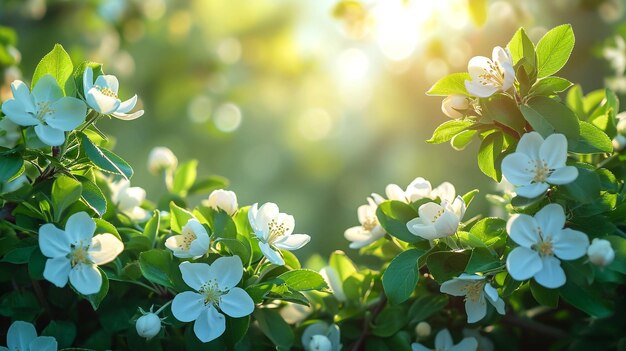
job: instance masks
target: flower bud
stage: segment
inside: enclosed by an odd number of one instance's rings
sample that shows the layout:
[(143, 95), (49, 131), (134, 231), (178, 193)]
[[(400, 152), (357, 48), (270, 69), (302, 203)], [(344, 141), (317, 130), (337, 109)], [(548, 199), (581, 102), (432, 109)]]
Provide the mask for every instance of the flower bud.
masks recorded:
[(626, 136), (626, 118), (620, 118), (622, 119), (618, 119), (617, 126), (617, 130), (620, 135)]
[(332, 344), (328, 337), (327, 337), (323, 335), (313, 335), (307, 349), (307, 351), (331, 351), (332, 349)]
[(603, 267), (611, 264), (615, 257), (615, 253), (609, 241), (602, 239), (594, 238), (590, 246), (588, 247), (587, 254), (591, 263), (595, 265)]
[(155, 313), (149, 312), (137, 319), (136, 324), (136, 330), (139, 335), (149, 340), (155, 336), (160, 332), (161, 328), (161, 321), (159, 317)]
[(323, 278), (332, 291), (335, 297), (338, 301), (343, 302), (347, 301), (347, 298), (343, 290), (343, 283), (337, 272), (330, 266), (325, 266), (320, 270), (320, 274)]
[(234, 192), (221, 189), (213, 191), (209, 196), (207, 201), (206, 199), (202, 202), (204, 206), (210, 207), (216, 210), (220, 209), (223, 210), (231, 216), (238, 210), (238, 206), (237, 197)]
[(465, 96), (461, 95), (450, 95), (443, 100), (441, 108), (443, 113), (450, 118), (454, 119), (463, 117), (465, 115), (457, 110), (465, 110), (469, 108), (469, 102)]
[(425, 322), (421, 322), (417, 324), (415, 328), (415, 332), (418, 338), (424, 338), (428, 337), (431, 333), (432, 329), (429, 323)]
[(620, 151), (624, 149), (625, 146), (626, 148), (626, 137), (622, 135), (618, 134), (612, 141), (612, 144), (615, 151)]
[(178, 161), (176, 157), (170, 149), (166, 147), (156, 147), (151, 150), (148, 159), (148, 168), (151, 173), (156, 175), (163, 170), (173, 169), (177, 167)]

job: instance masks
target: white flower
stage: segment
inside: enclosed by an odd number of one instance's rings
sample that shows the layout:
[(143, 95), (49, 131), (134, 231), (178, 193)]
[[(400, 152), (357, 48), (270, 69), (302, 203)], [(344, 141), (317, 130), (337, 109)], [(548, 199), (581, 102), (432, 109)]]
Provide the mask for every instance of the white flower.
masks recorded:
[(622, 151), (626, 145), (626, 137), (622, 135), (618, 134), (612, 141), (612, 145), (615, 151)]
[(426, 348), (426, 347), (419, 343), (415, 343), (411, 344), (412, 351), (476, 351), (478, 344), (475, 338), (471, 337), (467, 337), (462, 340), (458, 345), (454, 345), (450, 332), (446, 329), (442, 329), (436, 336), (435, 341), (435, 348), (433, 349)]
[(450, 95), (445, 98), (442, 102), (441, 108), (443, 113), (450, 118), (454, 119), (461, 118), (466, 114), (458, 111), (467, 110), (470, 106), (467, 97), (462, 95)]
[(458, 195), (451, 203), (449, 197), (449, 193), (442, 195), (448, 199), (442, 199), (440, 204), (433, 202), (429, 202), (420, 206), (418, 210), (419, 217), (411, 220), (407, 223), (407, 227), (410, 232), (415, 235), (423, 238), (429, 240), (450, 236), (455, 234), (462, 219), (465, 213), (466, 205), (462, 197)]
[(531, 132), (523, 135), (518, 144), (515, 152), (508, 155), (502, 160), (502, 174), (509, 182), (516, 186), (516, 194), (528, 198), (534, 198), (542, 194), (549, 188), (549, 184), (560, 185), (567, 184), (574, 181), (578, 175), (578, 171), (576, 167), (566, 165), (567, 155), (567, 140), (563, 134), (553, 134), (544, 139), (538, 132)]
[(11, 85), (13, 98), (5, 101), (2, 105), (2, 110), (8, 119), (21, 126), (34, 126), (35, 132), (41, 141), (47, 145), (58, 146), (64, 143), (65, 139), (64, 132), (73, 130), (85, 120), (87, 108), (82, 101), (73, 97), (65, 97), (55, 78), (49, 75), (45, 75), (37, 81), (31, 94), (25, 83), (16, 79)]
[(6, 117), (0, 120), (0, 147), (13, 148), (22, 136), (20, 126), (11, 121), (10, 119)]
[(615, 257), (615, 253), (609, 241), (604, 239), (594, 238), (587, 250), (587, 254), (590, 262), (597, 266), (603, 267), (608, 265), (612, 263)]
[[(455, 188), (450, 182), (443, 182), (433, 190), (431, 183), (427, 180), (421, 177), (417, 177), (410, 183), (404, 191), (397, 184), (390, 184), (386, 187), (385, 192), (389, 200), (401, 201), (407, 203), (411, 203), (425, 198), (434, 199), (438, 197), (442, 200), (446, 200), (450, 203), (454, 201), (455, 195)], [(372, 197), (378, 205), (385, 200), (380, 195), (373, 193)]]
[(474, 337), (477, 341), (478, 345), (477, 347), (477, 351), (494, 351), (494, 345), (492, 341), (487, 337), (483, 336), (478, 329), (463, 329), (462, 333), (464, 337)]
[(624, 111), (616, 115), (616, 119), (617, 121), (616, 126), (618, 134), (622, 135), (626, 135), (626, 111)]
[(54, 337), (46, 336), (38, 336), (35, 328), (33, 324), (22, 321), (16, 321), (12, 323), (7, 332), (7, 347), (0, 347), (0, 351), (6, 350), (7, 351), (58, 351), (58, 346), (57, 342)]
[(292, 234), (295, 226), (295, 221), (293, 217), (284, 213), (280, 213), (277, 205), (273, 203), (267, 202), (257, 209), (258, 204), (256, 203), (251, 206), (248, 213), (249, 222), (259, 241), (259, 246), (265, 257), (272, 263), (278, 265), (284, 265), (284, 261), (280, 254), (279, 249), (288, 250), (295, 250), (300, 248), (307, 244), (310, 240), (310, 236), (305, 234)]
[(152, 308), (149, 312), (145, 312), (140, 309), (142, 316), (138, 318), (135, 324), (136, 330), (139, 336), (143, 337), (149, 340), (155, 336), (158, 335), (162, 327), (161, 320), (156, 313), (152, 312)]
[(178, 161), (175, 155), (169, 148), (165, 147), (154, 147), (151, 151), (148, 157), (148, 168), (151, 173), (156, 175), (163, 170), (168, 170), (177, 168)]
[(340, 340), (340, 328), (335, 324), (329, 324), (325, 322), (319, 322), (309, 325), (303, 332), (301, 340), (305, 350), (308, 351), (339, 351), (342, 347)]
[(96, 225), (93, 219), (85, 212), (78, 212), (69, 217), (64, 231), (49, 223), (41, 226), (39, 230), (39, 245), (42, 253), (49, 258), (46, 262), (43, 277), (58, 287), (64, 287), (69, 281), (78, 292), (84, 295), (96, 294), (100, 290), (102, 283), (102, 278), (97, 266), (111, 262), (124, 250), (124, 244), (112, 234), (107, 233), (94, 236)]
[(492, 50), (492, 60), (486, 57), (480, 56), (473, 57), (468, 64), (468, 71), (472, 81), (465, 80), (465, 87), (470, 94), (477, 97), (488, 97), (499, 91), (505, 92), (513, 86), (515, 79), (515, 74), (512, 59), (509, 51), (497, 46)]
[(210, 245), (210, 239), (208, 233), (202, 224), (198, 220), (191, 218), (188, 221), (182, 229), (180, 235), (174, 235), (169, 237), (165, 242), (165, 246), (172, 251), (173, 255), (179, 258), (199, 258), (208, 252)]
[(236, 286), (240, 281), (243, 275), (243, 266), (241, 260), (238, 256), (217, 258), (212, 264), (183, 262), (179, 266), (184, 282), (195, 291), (187, 291), (177, 294), (173, 300), (171, 309), (175, 318), (182, 322), (189, 322), (194, 321), (194, 334), (203, 342), (208, 342), (217, 338), (225, 332), (225, 316), (216, 309), (234, 318), (240, 318), (251, 314), (254, 309), (254, 303), (246, 291)]
[(604, 57), (610, 64), (615, 71), (617, 75), (623, 75), (626, 69), (626, 41), (619, 35), (614, 36), (616, 47), (610, 47), (608, 46), (604, 47), (602, 53)]
[(431, 325), (427, 322), (423, 321), (417, 324), (415, 328), (415, 332), (417, 337), (420, 338), (425, 338), (431, 335), (432, 329)]
[(514, 280), (522, 281), (534, 277), (535, 281), (545, 287), (553, 289), (565, 285), (566, 277), (559, 260), (572, 260), (577, 259), (585, 255), (590, 242), (586, 234), (569, 228), (563, 228), (566, 220), (563, 208), (557, 204), (548, 204), (536, 213), (534, 217), (523, 214), (515, 214), (507, 221), (507, 231), (511, 239), (520, 245), (511, 251), (508, 255), (506, 265), (509, 273)]
[(137, 94), (131, 98), (122, 102), (118, 96), (119, 83), (116, 77), (112, 75), (101, 75), (96, 78), (95, 85), (93, 79), (93, 72), (92, 68), (88, 66), (85, 70), (83, 76), (84, 95), (88, 105), (99, 113), (107, 115), (110, 114), (119, 119), (126, 120), (132, 120), (140, 117), (144, 114), (144, 110), (139, 110), (131, 114), (127, 114), (135, 107), (137, 100)]
[(116, 182), (110, 183), (112, 202), (117, 206), (118, 210), (126, 215), (131, 219), (141, 221), (145, 220), (149, 217), (149, 213), (144, 209), (140, 207), (140, 206), (146, 197), (146, 191), (140, 187), (130, 187), (130, 181), (123, 179)]
[(372, 198), (368, 198), (368, 204), (359, 206), (357, 213), (358, 213), (358, 218), (361, 225), (352, 227), (345, 230), (344, 235), (347, 240), (351, 241), (349, 247), (353, 249), (358, 249), (368, 245), (383, 237), (386, 233), (378, 221), (376, 211), (378, 206)]
[(320, 270), (320, 274), (323, 278), (332, 291), (333, 295), (335, 296), (337, 300), (343, 302), (347, 301), (347, 298), (343, 289), (343, 283), (340, 277), (334, 268), (330, 266), (325, 266)]
[(223, 210), (231, 216), (238, 210), (238, 206), (237, 197), (234, 192), (221, 189), (213, 191), (209, 196), (207, 200), (203, 200), (202, 204), (215, 210)]
[(504, 301), (500, 298), (495, 288), (485, 280), (485, 277), (473, 274), (467, 274), (463, 273), (457, 278), (445, 282), (440, 286), (440, 291), (447, 294), (455, 296), (465, 296), (465, 307), (467, 315), (467, 319), (468, 323), (474, 323), (481, 320), (486, 316), (487, 308), (487, 301), (495, 307), (498, 313), (503, 315), (505, 311)]

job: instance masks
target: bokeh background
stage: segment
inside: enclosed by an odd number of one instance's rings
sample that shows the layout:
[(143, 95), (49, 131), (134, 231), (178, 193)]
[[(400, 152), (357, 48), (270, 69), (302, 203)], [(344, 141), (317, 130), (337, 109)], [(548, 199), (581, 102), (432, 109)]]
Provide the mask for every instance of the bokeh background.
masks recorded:
[[(573, 57), (560, 75), (582, 84), (586, 92), (609, 84), (626, 91), (626, 52), (615, 42), (626, 33), (623, 23), (625, 3), (621, 0), (496, 0), (348, 0), (82, 0), (76, 1), (0, 0), (0, 25), (15, 29), (18, 40), (9, 54), (19, 65), (3, 68), (5, 94), (11, 79), (30, 80), (30, 76), (21, 77), (20, 72), (32, 72), (39, 59), (59, 41), (77, 62), (86, 59), (104, 63), (105, 71), (120, 78), (122, 99), (137, 93), (146, 115), (132, 122), (104, 121), (99, 125), (118, 140), (115, 151), (135, 167), (133, 185), (144, 187), (154, 202), (163, 192), (162, 180), (147, 173), (146, 156), (155, 145), (171, 147), (180, 160), (199, 159), (201, 174), (219, 174), (229, 178), (241, 204), (272, 201), (296, 218), (296, 231), (312, 235), (312, 242), (297, 253), (303, 259), (318, 251), (323, 257), (335, 249), (349, 250), (343, 236), (344, 229), (357, 224), (356, 209), (371, 192), (382, 193), (389, 182), (403, 187), (419, 175), (436, 185), (446, 180), (453, 182), (460, 194), (478, 187), (482, 191), (467, 217), (490, 210), (484, 196), (496, 187), (478, 170), (473, 151), (455, 152), (447, 145), (425, 144), (435, 127), (446, 120), (440, 109), (441, 98), (427, 97), (424, 92), (444, 74), (466, 70), (467, 61), (474, 55), (490, 56), (493, 45), (504, 46), (517, 28), (524, 25), (534, 42), (555, 24), (572, 23), (577, 38)], [(477, 149), (477, 141), (467, 148)]]

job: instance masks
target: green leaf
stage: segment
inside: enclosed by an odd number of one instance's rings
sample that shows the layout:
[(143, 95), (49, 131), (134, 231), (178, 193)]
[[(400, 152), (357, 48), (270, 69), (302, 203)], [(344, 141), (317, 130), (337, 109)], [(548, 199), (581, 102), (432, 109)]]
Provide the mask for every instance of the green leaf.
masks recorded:
[(266, 335), (279, 350), (290, 350), (295, 340), (295, 337), (291, 328), (275, 309), (261, 308), (259, 309), (255, 309), (253, 316), (262, 332)]
[(237, 229), (236, 225), (231, 216), (227, 213), (223, 211), (216, 211), (212, 209), (211, 210), (212, 217), (211, 218), (211, 223), (213, 231), (217, 237), (222, 238), (228, 238), (235, 239), (237, 236)]
[(520, 106), (523, 116), (533, 128), (545, 138), (554, 133), (560, 133), (565, 135), (570, 145), (574, 144), (578, 141), (580, 133), (580, 128), (578, 119), (574, 112), (561, 103), (547, 97), (539, 96), (532, 99), (526, 104)]
[(499, 94), (486, 99), (480, 99), (482, 114), (482, 118), (486, 120), (492, 120), (504, 125), (512, 129), (520, 135), (524, 133), (524, 129), (526, 122), (517, 105), (514, 100), (504, 95)]
[(483, 140), (480, 146), (477, 157), (480, 170), (486, 175), (498, 182), (501, 180), (501, 172), (499, 158), (498, 158), (502, 151), (503, 143), (503, 134), (499, 132), (495, 132), (486, 136)]
[(575, 144), (569, 147), (569, 151), (577, 153), (609, 153), (613, 151), (613, 148), (611, 140), (601, 129), (590, 123), (583, 121), (579, 121), (580, 127), (580, 137), (578, 143)]
[(157, 249), (143, 252), (139, 254), (139, 261), (141, 272), (146, 279), (154, 283), (170, 288), (174, 288), (175, 286), (173, 276), (173, 270), (178, 268), (174, 261), (171, 252)]
[(472, 80), (468, 73), (464, 72), (462, 73), (454, 73), (446, 76), (442, 78), (433, 85), (426, 94), (432, 96), (464, 95), (470, 96), (465, 87), (465, 80)]
[(471, 274), (478, 272), (482, 272), (499, 267), (501, 263), (498, 257), (488, 249), (484, 247), (477, 247), (472, 250), (471, 256), (465, 269), (465, 273)]
[(573, 30), (570, 24), (564, 24), (556, 27), (547, 32), (539, 41), (536, 48), (537, 56), (537, 61), (538, 77), (544, 77), (552, 75), (560, 70), (567, 62), (574, 47), (575, 39)]
[(536, 47), (538, 76), (539, 78), (552, 75), (560, 70), (567, 62), (573, 50), (575, 42), (575, 37), (571, 24), (565, 24), (556, 27), (547, 32), (539, 41)]
[(31, 90), (33, 89), (40, 78), (47, 74), (51, 75), (57, 82), (66, 95), (73, 95), (73, 91), (67, 91), (75, 88), (71, 80), (71, 85), (67, 84), (73, 71), (73, 65), (70, 57), (61, 45), (55, 44), (54, 48), (42, 58), (35, 69), (31, 84)]
[(583, 120), (587, 118), (587, 115), (583, 103), (583, 94), (582, 89), (580, 85), (576, 84), (568, 91), (566, 99), (566, 103), (569, 108), (575, 112), (579, 119)]
[(28, 263), (33, 252), (38, 246), (26, 246), (24, 247), (18, 247), (11, 250), (4, 256), (0, 262), (5, 262), (15, 264), (23, 264)]
[(466, 251), (454, 252), (438, 251), (440, 252), (435, 252), (429, 255), (427, 259), (427, 266), (434, 279), (440, 284), (460, 275), (465, 269), (470, 258), (470, 254)]
[(390, 337), (399, 331), (406, 323), (406, 309), (401, 306), (386, 306), (376, 318), (372, 330), (372, 334), (381, 337)]
[(479, 192), (479, 189), (473, 189), (462, 196), (462, 198), (466, 205), (466, 207), (469, 207), (470, 204), (475, 197)]
[[(483, 242), (486, 246), (490, 246), (496, 244), (499, 240), (506, 241), (506, 223), (503, 219), (492, 217), (488, 217), (482, 219), (474, 224), (470, 230), (469, 233)], [(504, 240), (501, 239), (504, 237)]]
[(177, 233), (182, 233), (182, 228), (186, 225), (189, 220), (194, 218), (193, 214), (185, 209), (177, 206), (172, 200), (169, 205), (170, 209), (170, 226), (171, 230)]
[(378, 205), (376, 213), (379, 222), (386, 232), (395, 237), (406, 242), (416, 242), (422, 240), (421, 238), (411, 233), (406, 226), (407, 222), (419, 216), (418, 215), (417, 211), (407, 204), (399, 201), (386, 201)]
[(100, 148), (93, 143), (84, 133), (80, 133), (81, 147), (83, 151), (96, 167), (102, 171), (115, 174), (120, 175), (127, 179), (131, 178), (133, 174), (133, 169), (129, 164), (117, 155), (110, 151), (103, 148)]
[(82, 189), (81, 196), (85, 203), (95, 212), (102, 216), (105, 214), (107, 207), (107, 203), (106, 199), (104, 195), (98, 186), (92, 181), (88, 178), (81, 176), (76, 176), (76, 179), (79, 180), (82, 185)]
[(59, 221), (64, 210), (80, 199), (82, 191), (82, 184), (78, 181), (72, 178), (65, 176), (59, 176), (53, 183), (51, 192), (53, 209), (54, 209), (55, 221)]
[(50, 336), (55, 338), (58, 344), (59, 349), (70, 347), (74, 341), (76, 337), (77, 333), (75, 324), (67, 321), (53, 320), (46, 327), (42, 332), (41, 336)]
[(444, 294), (418, 294), (415, 300), (409, 310), (408, 315), (411, 319), (409, 324), (415, 324), (425, 320), (447, 306), (450, 298)]
[(24, 164), (24, 160), (17, 154), (12, 154), (10, 155), (0, 155), (0, 183), (9, 181), (12, 178), (21, 170)]
[(102, 65), (99, 63), (87, 61), (84, 61), (76, 67), (73, 73), (73, 80), (76, 88), (80, 95), (84, 95), (83, 76), (86, 67), (91, 67), (93, 72), (93, 77), (97, 77), (104, 74), (102, 70)]
[(607, 267), (612, 270), (620, 273), (626, 275), (626, 239), (618, 236), (612, 235), (607, 236), (602, 238), (609, 241), (615, 253), (615, 257), (613, 262)]
[(524, 29), (520, 27), (513, 36), (507, 45), (511, 54), (514, 66), (516, 64), (523, 58), (525, 59), (525, 63), (532, 67), (536, 67), (536, 56), (534, 44), (532, 42), (528, 37)]
[(419, 278), (418, 259), (423, 255), (425, 251), (417, 249), (410, 249), (401, 253), (393, 259), (383, 274), (382, 279), (383, 286), (385, 293), (391, 304), (399, 304), (407, 300), (414, 290)]
[(184, 196), (186, 195), (188, 190), (192, 187), (196, 179), (197, 173), (197, 160), (190, 160), (180, 165), (177, 169), (174, 175), (173, 180), (172, 192), (179, 195)]
[(298, 269), (285, 272), (277, 277), (278, 278), (284, 281), (287, 286), (297, 291), (320, 290), (327, 288), (327, 285), (323, 277), (318, 273), (314, 271), (306, 269)]
[(613, 310), (606, 304), (606, 299), (601, 296), (600, 292), (601, 286), (590, 286), (580, 285), (568, 278), (565, 285), (559, 289), (560, 295), (565, 301), (593, 317), (600, 318), (608, 317), (613, 314)]
[(152, 217), (148, 221), (145, 226), (143, 233), (150, 241), (152, 247), (154, 247), (155, 242), (158, 235), (160, 224), (160, 211), (155, 210)]
[(200, 180), (196, 182), (188, 189), (188, 193), (191, 194), (207, 193), (213, 190), (218, 189), (222, 189), (228, 187), (229, 183), (228, 179), (220, 176), (211, 176), (204, 179)]
[(451, 140), (451, 145), (454, 149), (458, 151), (462, 150), (471, 142), (473, 137), (477, 134), (477, 130), (466, 130), (461, 132), (454, 136)]
[(438, 144), (450, 141), (453, 137), (476, 123), (470, 121), (464, 120), (451, 120), (445, 122), (436, 128), (436, 129), (433, 133), (432, 137), (425, 142), (432, 144)]
[(337, 250), (330, 254), (329, 264), (337, 273), (341, 281), (345, 281), (349, 277), (357, 272), (356, 266), (352, 260), (342, 251)]
[(582, 204), (586, 204), (594, 202), (600, 195), (601, 188), (599, 175), (595, 172), (586, 168), (581, 167), (577, 167), (578, 171), (578, 177), (572, 182), (561, 186), (560, 189), (563, 189), (570, 198)]
[(488, 2), (487, 0), (469, 0), (468, 5), (468, 11), (470, 18), (472, 22), (475, 26), (479, 27), (483, 26), (486, 22), (487, 18)]
[(532, 87), (529, 93), (531, 95), (537, 95), (550, 96), (565, 91), (573, 85), (569, 80), (562, 78), (553, 76), (549, 76), (541, 79), (536, 82)]
[(533, 296), (537, 302), (543, 305), (548, 307), (555, 308), (558, 306), (559, 296), (559, 289), (549, 289), (544, 287), (538, 284), (534, 279), (530, 281), (530, 289)]

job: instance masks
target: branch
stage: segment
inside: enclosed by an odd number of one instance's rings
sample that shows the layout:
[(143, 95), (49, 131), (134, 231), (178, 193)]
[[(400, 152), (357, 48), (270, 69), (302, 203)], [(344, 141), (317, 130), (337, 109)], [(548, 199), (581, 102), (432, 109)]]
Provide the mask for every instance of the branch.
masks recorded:
[(378, 316), (385, 306), (387, 302), (387, 297), (383, 294), (381, 298), (378, 302), (374, 307), (370, 316), (365, 318), (363, 325), (363, 331), (358, 339), (354, 345), (352, 351), (359, 351), (363, 349), (366, 338), (369, 336), (371, 322)]
[(536, 321), (528, 318), (523, 318), (518, 316), (511, 313), (507, 313), (501, 320), (505, 324), (506, 324), (539, 334), (541, 334), (554, 339), (561, 339), (565, 338), (569, 335), (562, 330)]

